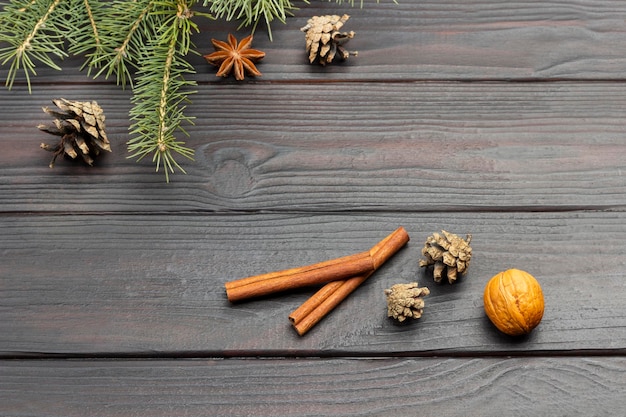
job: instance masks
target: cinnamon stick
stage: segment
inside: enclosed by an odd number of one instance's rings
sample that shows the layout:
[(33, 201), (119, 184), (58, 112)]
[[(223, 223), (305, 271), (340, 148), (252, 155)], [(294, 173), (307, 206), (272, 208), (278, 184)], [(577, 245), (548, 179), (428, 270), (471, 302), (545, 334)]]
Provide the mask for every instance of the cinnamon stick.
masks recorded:
[(225, 283), (228, 301), (234, 302), (282, 291), (308, 286), (324, 284), (333, 281), (343, 280), (352, 277), (370, 274), (378, 268), (389, 257), (400, 249), (410, 239), (404, 228), (400, 227), (368, 251), (363, 252), (326, 261), (302, 267), (290, 269), (253, 276)]
[[(302, 304), (300, 307), (290, 314), (289, 319), (297, 332), (301, 336), (307, 332), (337, 306), (372, 274), (375, 270), (366, 274), (341, 281), (334, 281), (327, 284)], [(403, 228), (399, 228), (376, 245), (369, 251), (372, 258), (376, 269), (379, 267), (402, 247), (409, 239), (408, 235)]]
[(340, 281), (334, 281), (327, 284), (306, 301), (300, 307), (290, 314), (289, 319), (297, 333), (302, 336), (306, 333), (336, 307), (374, 272), (361, 276), (353, 277), (349, 279)]
[(302, 321), (314, 311), (337, 290), (345, 283), (344, 279), (339, 281), (333, 281), (326, 284), (289, 315), (290, 322), (295, 326)]

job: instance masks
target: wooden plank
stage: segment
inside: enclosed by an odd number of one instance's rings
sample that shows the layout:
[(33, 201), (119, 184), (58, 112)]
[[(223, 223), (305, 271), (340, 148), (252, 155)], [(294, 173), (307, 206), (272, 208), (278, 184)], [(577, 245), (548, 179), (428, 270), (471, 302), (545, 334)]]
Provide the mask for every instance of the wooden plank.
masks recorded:
[[(188, 145), (196, 150), (195, 161), (181, 161), (189, 175), (175, 174), (169, 186), (148, 158), (140, 163), (127, 159), (129, 92), (105, 86), (86, 85), (68, 90), (58, 86), (44, 87), (30, 97), (0, 90), (1, 102), (12, 102), (0, 115), (2, 152), (0, 159), (0, 198), (2, 211), (135, 211), (322, 210), (402, 210), (533, 209), (609, 208), (626, 204), (626, 143), (622, 137), (625, 130), (626, 86), (612, 83), (495, 84), (419, 83), (379, 84), (341, 83), (337, 84), (218, 86), (205, 86), (194, 97), (188, 113), (196, 117), (196, 125), (189, 127)], [(102, 158), (93, 169), (61, 160), (53, 170), (48, 168), (50, 154), (38, 148), (40, 142), (54, 142), (55, 138), (35, 129), (38, 124), (52, 122), (40, 109), (52, 98), (64, 96), (71, 99), (97, 99), (106, 112), (113, 153)]]
[(311, 416), (315, 415), (354, 416), (440, 415), (451, 416), (522, 416), (619, 415), (623, 410), (623, 396), (626, 391), (626, 358), (565, 358), (461, 359), (457, 358), (352, 360), (188, 360), (166, 361), (0, 361), (0, 416), (30, 415), (34, 417), (99, 415), (104, 417), (133, 416), (170, 417), (196, 415), (227, 416)]
[[(626, 347), (625, 272), (626, 212), (578, 212), (552, 213), (444, 213), (192, 215), (125, 215), (1, 216), (0, 315), (0, 356), (15, 357), (37, 353), (77, 355), (105, 354), (166, 355), (178, 353), (224, 356), (295, 356), (339, 353), (343, 355), (438, 354), (503, 354), (519, 352), (577, 352), (585, 350), (623, 352)], [(298, 337), (286, 317), (313, 293), (311, 288), (233, 305), (227, 302), (223, 285), (228, 280), (309, 264), (365, 250), (402, 224), (413, 240), (305, 337)], [(542, 283), (547, 307), (541, 326), (527, 338), (511, 339), (498, 333), (485, 316), (481, 302), (485, 283), (496, 273), (509, 268), (526, 269)], [(468, 274), (456, 285), (435, 285), (426, 271), (417, 267), (421, 248), (428, 235), (443, 228), (458, 234), (472, 233), (474, 254)], [(417, 281), (431, 289), (423, 318), (407, 325), (397, 325), (387, 317), (383, 290), (396, 283)]]
[[(308, 5), (301, 3), (284, 25), (276, 20), (272, 30), (274, 40), (270, 42), (263, 24), (259, 25), (254, 45), (267, 53), (259, 68), (263, 74), (260, 81), (329, 80), (481, 80), (607, 79), (622, 80), (626, 66), (626, 5), (619, 1), (599, 1), (587, 0), (574, 2), (498, 1), (466, 1), (461, 4), (454, 0), (430, 1), (405, 1), (394, 4), (388, 0), (379, 3), (367, 2), (363, 8), (336, 5), (333, 1), (318, 1)], [(300, 29), (312, 15), (349, 13), (352, 17), (343, 28), (357, 32), (348, 45), (350, 49), (359, 50), (359, 56), (342, 63), (324, 68), (308, 63), (304, 46), (304, 36)], [(250, 29), (236, 30), (240, 22), (225, 22), (197, 18), (201, 32), (192, 38), (201, 54), (212, 53), (211, 38), (225, 39), (229, 31), (242, 37), (250, 33)], [(59, 63), (64, 73), (38, 66), (35, 84), (52, 83), (91, 82), (88, 74), (78, 72), (84, 60), (76, 56)], [(200, 56), (190, 55), (189, 60), (197, 70), (197, 79), (203, 83), (221, 82), (215, 75), (215, 69)], [(16, 91), (26, 92), (21, 76), (16, 85)], [(0, 79), (6, 79), (7, 66), (0, 67)]]

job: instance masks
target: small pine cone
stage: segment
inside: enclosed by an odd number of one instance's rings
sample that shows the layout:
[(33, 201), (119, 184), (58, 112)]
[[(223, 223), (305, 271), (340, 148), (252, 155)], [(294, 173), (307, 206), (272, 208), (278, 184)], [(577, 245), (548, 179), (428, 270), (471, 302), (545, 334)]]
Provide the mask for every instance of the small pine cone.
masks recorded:
[(384, 292), (387, 297), (387, 311), (388, 317), (392, 317), (402, 323), (407, 318), (412, 318), (416, 319), (421, 317), (423, 313), (424, 303), (422, 297), (431, 294), (427, 287), (419, 288), (417, 282), (406, 284), (395, 284), (390, 289), (386, 289)]
[(427, 238), (424, 248), (422, 250), (422, 254), (427, 258), (419, 263), (421, 267), (427, 267), (434, 264), (434, 278), (435, 282), (441, 282), (445, 270), (449, 284), (454, 283), (459, 275), (465, 273), (469, 266), (472, 254), (472, 250), (470, 246), (471, 237), (468, 233), (466, 240), (465, 240), (454, 234), (442, 230), (441, 234), (435, 233)]
[(111, 152), (110, 143), (105, 132), (105, 116), (102, 109), (95, 101), (85, 102), (72, 101), (61, 98), (52, 100), (59, 110), (44, 107), (43, 111), (55, 118), (53, 126), (39, 125), (38, 128), (51, 134), (61, 137), (60, 141), (54, 146), (42, 143), (41, 148), (54, 153), (50, 165), (52, 169), (57, 157), (63, 154), (73, 159), (80, 155), (86, 164), (93, 165), (93, 157), (99, 155), (101, 151)]
[(348, 51), (343, 47), (355, 34), (353, 31), (349, 32), (339, 32), (339, 30), (350, 17), (346, 14), (342, 16), (334, 15), (315, 16), (308, 20), (307, 25), (299, 29), (305, 33), (306, 45), (306, 50), (309, 55), (309, 60), (311, 64), (317, 61), (323, 66), (332, 62), (337, 55), (344, 60), (348, 59), (349, 55), (357, 55), (357, 52)]

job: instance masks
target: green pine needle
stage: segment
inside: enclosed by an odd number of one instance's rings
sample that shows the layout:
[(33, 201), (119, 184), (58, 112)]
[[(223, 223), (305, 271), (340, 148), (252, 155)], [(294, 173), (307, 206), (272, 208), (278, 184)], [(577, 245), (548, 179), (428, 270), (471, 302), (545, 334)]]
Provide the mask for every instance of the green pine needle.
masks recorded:
[(132, 85), (134, 72), (138, 67), (138, 62), (146, 44), (157, 38), (160, 22), (155, 13), (155, 2), (148, 0), (127, 1), (121, 0), (114, 0), (99, 23), (101, 38), (100, 51), (89, 56), (87, 66), (100, 68), (95, 77), (103, 75), (107, 78), (115, 74), (118, 85)]
[(272, 40), (271, 24), (274, 19), (278, 19), (280, 22), (285, 23), (287, 16), (292, 14), (292, 10), (298, 9), (293, 4), (291, 0), (204, 0), (204, 6), (208, 6), (211, 13), (217, 18), (227, 20), (241, 20), (240, 28), (243, 27), (252, 26), (253, 34), (260, 20), (265, 21), (267, 27), (269, 39)]
[(180, 132), (186, 134), (182, 124), (193, 124), (193, 120), (184, 114), (185, 106), (189, 95), (195, 93), (188, 88), (197, 84), (192, 81), (185, 80), (184, 75), (196, 73), (194, 69), (184, 58), (191, 49), (190, 37), (192, 30), (197, 31), (197, 27), (190, 19), (191, 15), (186, 1), (155, 1), (153, 16), (160, 20), (160, 32), (158, 38), (144, 47), (144, 52), (141, 56), (139, 62), (141, 69), (136, 76), (137, 81), (133, 90), (134, 94), (132, 101), (134, 105), (130, 112), (132, 123), (130, 130), (134, 137), (128, 143), (129, 157), (140, 160), (151, 154), (157, 172), (162, 166), (168, 183), (169, 175), (176, 169), (185, 172), (175, 159), (174, 154), (181, 155), (192, 160), (193, 150), (185, 146), (183, 142), (176, 139), (175, 133)]
[(70, 21), (70, 27), (74, 28), (67, 35), (69, 46), (68, 50), (70, 54), (80, 56), (84, 55), (86, 60), (81, 69), (87, 68), (89, 74), (93, 67), (100, 66), (93, 63), (98, 61), (105, 52), (102, 36), (101, 22), (106, 18), (108, 9), (102, 1), (98, 0), (70, 0), (71, 5), (67, 15)]
[(0, 49), (0, 65), (10, 64), (5, 86), (11, 89), (18, 73), (23, 71), (30, 93), (31, 89), (31, 75), (36, 75), (36, 61), (56, 70), (62, 70), (53, 58), (64, 58), (68, 54), (63, 50), (64, 38), (63, 34), (67, 29), (56, 11), (62, 0), (49, 0), (45, 1), (31, 0), (27, 1), (19, 0), (14, 0), (5, 6), (0, 15), (0, 43), (9, 44)]

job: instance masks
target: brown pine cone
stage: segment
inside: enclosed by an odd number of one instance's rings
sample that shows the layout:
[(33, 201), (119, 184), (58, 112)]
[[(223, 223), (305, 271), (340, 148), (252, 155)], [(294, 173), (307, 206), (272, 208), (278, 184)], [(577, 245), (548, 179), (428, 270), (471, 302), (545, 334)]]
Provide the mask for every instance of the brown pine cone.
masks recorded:
[(390, 289), (386, 289), (384, 292), (387, 297), (387, 311), (388, 317), (392, 317), (402, 323), (407, 318), (412, 318), (416, 319), (421, 317), (423, 313), (424, 302), (422, 297), (431, 294), (427, 287), (419, 288), (417, 282), (406, 284), (395, 284)]
[(101, 108), (95, 101), (85, 102), (72, 101), (61, 98), (52, 100), (59, 110), (44, 107), (43, 111), (56, 118), (53, 126), (39, 125), (38, 128), (51, 134), (61, 137), (60, 141), (54, 146), (42, 143), (41, 148), (54, 153), (50, 166), (52, 168), (58, 155), (66, 155), (75, 160), (79, 154), (87, 164), (93, 165), (93, 157), (99, 155), (101, 151), (111, 152), (110, 144), (105, 132), (105, 116)]
[(308, 20), (307, 25), (299, 29), (305, 33), (306, 43), (306, 50), (309, 54), (309, 60), (311, 64), (317, 61), (323, 66), (333, 61), (337, 55), (344, 60), (348, 59), (349, 55), (357, 55), (357, 52), (348, 51), (343, 47), (355, 34), (353, 31), (349, 32), (339, 32), (339, 30), (350, 17), (346, 14), (342, 16), (334, 15), (315, 16)]
[(426, 257), (426, 260), (420, 260), (420, 267), (434, 266), (433, 270), (435, 282), (440, 282), (445, 271), (449, 284), (454, 283), (459, 275), (465, 273), (469, 266), (472, 254), (472, 250), (469, 245), (471, 240), (471, 235), (468, 234), (465, 240), (454, 234), (442, 230), (441, 234), (435, 233), (427, 238), (422, 254)]

